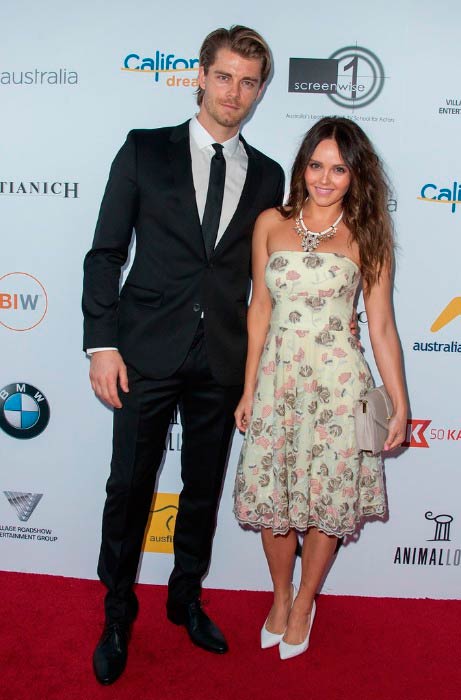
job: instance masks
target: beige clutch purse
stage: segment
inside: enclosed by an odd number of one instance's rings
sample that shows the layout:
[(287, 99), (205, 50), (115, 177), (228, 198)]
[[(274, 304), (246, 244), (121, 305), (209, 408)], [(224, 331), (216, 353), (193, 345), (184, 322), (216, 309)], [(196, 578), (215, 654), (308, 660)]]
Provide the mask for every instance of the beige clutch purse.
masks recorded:
[(370, 452), (376, 454), (382, 452), (388, 432), (388, 424), (393, 412), (393, 408), (391, 400), (384, 386), (379, 386), (369, 391), (366, 396), (355, 402), (354, 411), (356, 442), (358, 450)]

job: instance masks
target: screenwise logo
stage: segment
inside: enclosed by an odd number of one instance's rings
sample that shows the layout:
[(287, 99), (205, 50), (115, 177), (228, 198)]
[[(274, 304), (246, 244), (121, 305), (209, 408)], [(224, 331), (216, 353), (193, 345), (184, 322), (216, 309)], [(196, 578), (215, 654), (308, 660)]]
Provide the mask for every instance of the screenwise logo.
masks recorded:
[(337, 50), (328, 58), (290, 58), (288, 91), (295, 93), (323, 94), (328, 96), (335, 104), (350, 109), (365, 107), (375, 100), (380, 94), (384, 85), (385, 77), (384, 68), (379, 58), (370, 50), (360, 46), (347, 46)]

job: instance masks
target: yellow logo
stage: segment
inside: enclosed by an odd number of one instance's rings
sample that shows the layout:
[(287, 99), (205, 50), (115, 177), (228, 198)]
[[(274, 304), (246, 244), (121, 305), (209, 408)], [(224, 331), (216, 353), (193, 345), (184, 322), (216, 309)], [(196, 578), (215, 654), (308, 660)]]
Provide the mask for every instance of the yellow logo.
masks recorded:
[(179, 500), (179, 494), (160, 493), (156, 493), (153, 498), (149, 518), (146, 528), (143, 546), (144, 551), (151, 552), (173, 553), (173, 539)]
[(437, 332), (450, 323), (457, 317), (461, 315), (461, 297), (454, 297), (449, 303), (446, 307), (436, 319), (433, 323), (430, 329), (433, 333)]

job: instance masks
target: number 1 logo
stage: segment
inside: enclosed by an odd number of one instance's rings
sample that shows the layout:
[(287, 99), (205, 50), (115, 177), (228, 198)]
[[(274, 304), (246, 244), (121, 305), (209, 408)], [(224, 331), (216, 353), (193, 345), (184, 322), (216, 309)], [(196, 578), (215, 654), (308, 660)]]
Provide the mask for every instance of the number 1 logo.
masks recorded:
[(382, 91), (385, 79), (384, 68), (378, 57), (371, 51), (359, 46), (349, 46), (337, 50), (328, 58), (338, 60), (337, 92), (327, 95), (335, 104), (348, 108), (364, 107), (374, 101)]

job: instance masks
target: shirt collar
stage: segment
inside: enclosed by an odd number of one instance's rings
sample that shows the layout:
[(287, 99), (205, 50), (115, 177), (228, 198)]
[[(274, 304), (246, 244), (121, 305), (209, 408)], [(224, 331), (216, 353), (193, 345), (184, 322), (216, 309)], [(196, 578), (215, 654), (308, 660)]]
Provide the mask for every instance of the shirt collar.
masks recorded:
[[(212, 145), (216, 141), (200, 123), (197, 118), (197, 116), (193, 116), (190, 122), (190, 134), (197, 147), (201, 150)], [(225, 155), (231, 159), (235, 154), (239, 145), (239, 131), (232, 138), (222, 143)]]

